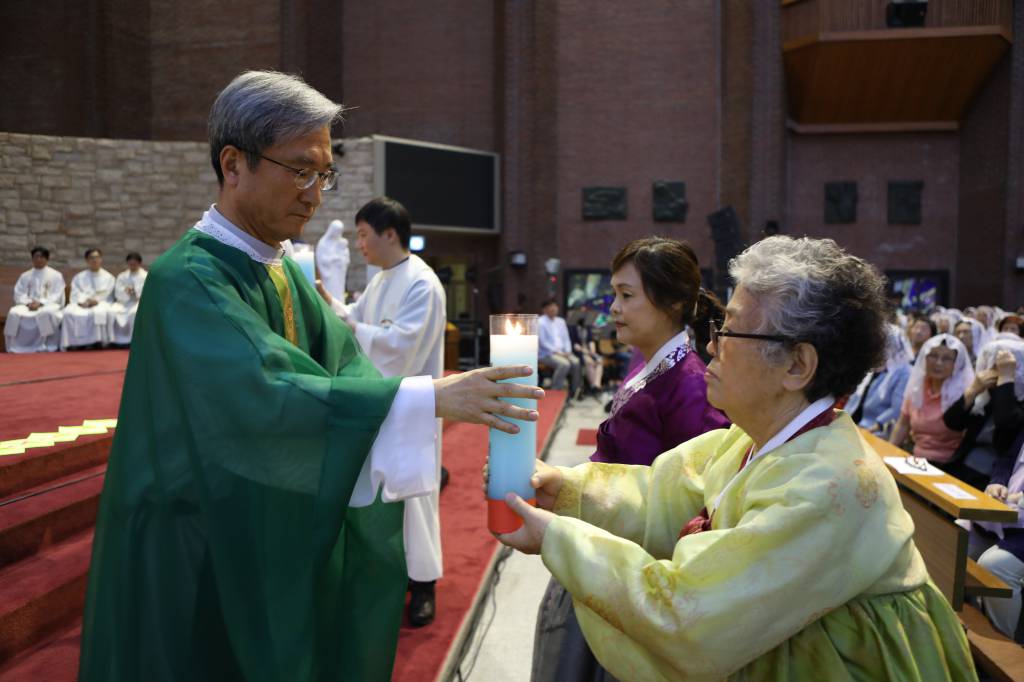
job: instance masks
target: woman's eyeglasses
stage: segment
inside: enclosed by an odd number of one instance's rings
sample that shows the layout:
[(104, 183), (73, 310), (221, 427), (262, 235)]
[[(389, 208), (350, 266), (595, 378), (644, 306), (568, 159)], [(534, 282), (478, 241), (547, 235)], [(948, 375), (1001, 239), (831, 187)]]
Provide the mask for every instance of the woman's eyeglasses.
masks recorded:
[(710, 332), (709, 334), (713, 351), (717, 354), (718, 350), (718, 341), (719, 337), (727, 337), (753, 339), (760, 340), (778, 342), (791, 342), (795, 340), (785, 336), (776, 335), (745, 333), (740, 333), (728, 331), (722, 331), (712, 319), (709, 323)]

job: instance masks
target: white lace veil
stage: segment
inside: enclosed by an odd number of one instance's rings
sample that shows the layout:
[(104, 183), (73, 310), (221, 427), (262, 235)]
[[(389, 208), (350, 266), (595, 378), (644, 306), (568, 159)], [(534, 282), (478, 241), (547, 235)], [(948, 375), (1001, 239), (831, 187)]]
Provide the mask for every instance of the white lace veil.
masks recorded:
[(943, 345), (956, 351), (953, 373), (943, 382), (941, 390), (941, 405), (943, 412), (962, 396), (974, 378), (974, 372), (965, 346), (953, 336), (948, 334), (940, 334), (927, 340), (923, 345), (918, 355), (905, 391), (915, 408), (920, 408), (923, 403), (926, 373), (925, 366), (927, 354), (938, 346)]
[[(1007, 350), (1014, 355), (1017, 363), (1015, 372), (1014, 385), (1015, 398), (1019, 401), (1024, 401), (1024, 339), (1014, 334), (1008, 333), (998, 333), (989, 343), (985, 344), (978, 356), (975, 368), (977, 373), (991, 369), (995, 366), (995, 359), (999, 350)], [(989, 390), (978, 395), (972, 408), (972, 413), (981, 415), (990, 400)]]

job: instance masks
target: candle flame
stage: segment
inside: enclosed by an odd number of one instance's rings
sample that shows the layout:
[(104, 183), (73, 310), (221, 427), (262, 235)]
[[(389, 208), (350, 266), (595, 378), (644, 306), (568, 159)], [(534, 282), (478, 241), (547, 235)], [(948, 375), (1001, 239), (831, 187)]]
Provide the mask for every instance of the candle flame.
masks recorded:
[(523, 331), (522, 326), (520, 322), (516, 322), (513, 324), (511, 320), (506, 320), (506, 335), (522, 335)]

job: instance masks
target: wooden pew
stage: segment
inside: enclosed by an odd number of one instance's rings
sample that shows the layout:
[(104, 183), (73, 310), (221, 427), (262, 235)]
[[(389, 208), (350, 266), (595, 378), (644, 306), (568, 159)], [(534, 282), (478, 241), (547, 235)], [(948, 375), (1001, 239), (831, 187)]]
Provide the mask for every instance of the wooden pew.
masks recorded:
[[(982, 612), (963, 601), (968, 596), (1006, 597), (1011, 595), (1010, 587), (967, 556), (967, 531), (954, 522), (958, 520), (1008, 522), (1017, 521), (1017, 511), (1012, 509), (948, 474), (937, 476), (901, 473), (890, 466), (890, 471), (897, 482), (904, 506), (915, 523), (914, 541), (924, 560), (932, 579), (958, 613), (966, 629), (972, 652), (979, 667), (995, 679), (1010, 682), (1024, 682), (1024, 648), (994, 629)], [(908, 453), (862, 429), (862, 435), (881, 457), (905, 457)], [(960, 499), (936, 487), (936, 483), (954, 485), (973, 499)]]

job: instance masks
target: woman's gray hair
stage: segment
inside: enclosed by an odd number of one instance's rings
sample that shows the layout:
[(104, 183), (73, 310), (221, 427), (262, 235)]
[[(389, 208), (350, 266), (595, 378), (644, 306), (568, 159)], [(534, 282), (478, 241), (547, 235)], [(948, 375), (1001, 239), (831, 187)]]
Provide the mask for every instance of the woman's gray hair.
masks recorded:
[(260, 160), (259, 155), (268, 147), (314, 132), (339, 120), (343, 112), (343, 106), (333, 102), (297, 76), (271, 71), (248, 71), (239, 75), (220, 92), (211, 109), (208, 121), (208, 134), (212, 164), (217, 175), (219, 185), (223, 183), (223, 173), (220, 164), (220, 153), (225, 146), (234, 146), (245, 152), (249, 168), (254, 169)]
[(847, 253), (832, 240), (773, 236), (754, 244), (730, 262), (729, 270), (734, 282), (757, 300), (761, 314), (761, 325), (757, 332), (783, 336), (793, 341), (787, 344), (761, 342), (762, 352), (768, 362), (777, 362), (788, 348), (802, 341), (814, 345), (818, 355), (818, 366), (814, 378), (805, 390), (807, 398), (812, 401), (827, 395), (841, 396), (851, 393), (866, 374), (882, 363), (886, 342), (884, 280), (876, 269), (863, 260)]

